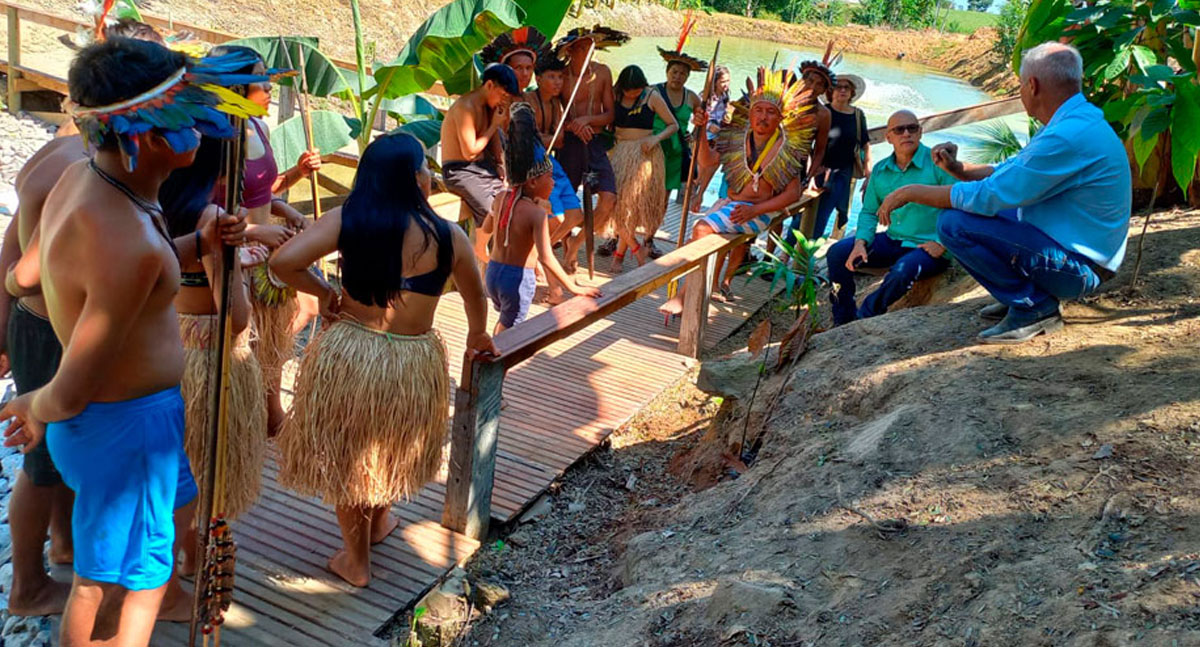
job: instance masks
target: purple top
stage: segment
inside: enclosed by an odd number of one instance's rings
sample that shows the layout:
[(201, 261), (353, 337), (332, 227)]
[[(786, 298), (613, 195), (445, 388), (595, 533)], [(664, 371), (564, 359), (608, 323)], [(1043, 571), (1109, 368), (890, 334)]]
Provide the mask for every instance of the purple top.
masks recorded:
[(242, 206), (247, 209), (257, 208), (270, 203), (273, 197), (272, 188), (279, 174), (272, 149), (268, 138), (258, 120), (252, 117), (250, 121), (254, 126), (265, 149), (265, 153), (260, 158), (251, 160), (247, 159), (245, 163)]

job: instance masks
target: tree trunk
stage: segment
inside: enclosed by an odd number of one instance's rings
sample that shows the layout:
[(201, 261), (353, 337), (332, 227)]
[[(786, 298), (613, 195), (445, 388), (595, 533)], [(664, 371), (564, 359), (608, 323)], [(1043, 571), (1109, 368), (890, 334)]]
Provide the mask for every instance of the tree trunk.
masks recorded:
[(747, 0), (745, 14), (746, 17), (753, 17), (753, 4), (754, 0)]

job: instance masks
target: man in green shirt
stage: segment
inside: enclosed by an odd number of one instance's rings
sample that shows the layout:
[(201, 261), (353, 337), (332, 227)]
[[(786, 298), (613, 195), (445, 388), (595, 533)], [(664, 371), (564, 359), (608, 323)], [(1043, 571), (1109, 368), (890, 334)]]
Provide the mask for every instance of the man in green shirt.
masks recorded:
[[(933, 162), (930, 149), (920, 143), (922, 127), (914, 114), (905, 110), (894, 113), (888, 120), (886, 138), (895, 152), (874, 166), (865, 193), (855, 239), (842, 239), (830, 248), (827, 255), (829, 277), (834, 285), (831, 300), (834, 323), (839, 325), (885, 313), (889, 306), (905, 295), (917, 280), (941, 273), (950, 265), (945, 248), (938, 242), (936, 225), (940, 210), (912, 203), (892, 212), (889, 216), (878, 217), (877, 212), (884, 197), (900, 187), (910, 185), (950, 185), (957, 181)], [(864, 299), (861, 307), (856, 307), (854, 273), (860, 267), (885, 268), (889, 270), (879, 288)], [(887, 227), (886, 232), (876, 234), (876, 227), (880, 222)]]

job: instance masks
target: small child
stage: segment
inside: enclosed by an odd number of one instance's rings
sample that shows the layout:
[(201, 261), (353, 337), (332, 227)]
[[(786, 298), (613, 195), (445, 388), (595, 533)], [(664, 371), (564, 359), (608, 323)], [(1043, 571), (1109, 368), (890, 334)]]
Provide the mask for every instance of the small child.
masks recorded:
[(486, 289), (500, 315), (494, 334), (525, 320), (536, 289), (535, 267), (539, 258), (550, 275), (576, 296), (600, 297), (600, 292), (595, 288), (578, 286), (563, 269), (552, 252), (548, 220), (549, 198), (554, 188), (552, 159), (548, 156), (538, 136), (532, 108), (526, 103), (516, 103), (511, 107), (506, 158), (506, 166), (511, 187), (496, 196), (485, 230), (494, 230), (493, 245), (485, 277)]

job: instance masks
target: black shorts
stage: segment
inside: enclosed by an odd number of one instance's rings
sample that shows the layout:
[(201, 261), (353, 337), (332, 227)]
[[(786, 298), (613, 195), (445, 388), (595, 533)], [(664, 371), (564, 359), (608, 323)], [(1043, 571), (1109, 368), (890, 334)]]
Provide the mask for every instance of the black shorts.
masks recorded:
[[(45, 386), (55, 375), (62, 357), (62, 348), (48, 319), (33, 312), (19, 302), (15, 302), (12, 307), (7, 330), (7, 344), (12, 374), (18, 394), (23, 394)], [(35, 486), (45, 487), (59, 485), (63, 481), (50, 456), (47, 443), (43, 441), (24, 456), (23, 469)]]
[(504, 183), (499, 177), (499, 172), (495, 164), (486, 157), (473, 162), (459, 161), (446, 162), (442, 166), (444, 182), (448, 191), (460, 197), (471, 211), (476, 226), (481, 226), (487, 215), (491, 210), (495, 196), (504, 189)]
[(568, 132), (564, 134), (562, 147), (558, 150), (557, 158), (567, 175), (573, 188), (579, 189), (585, 173), (595, 173), (594, 193), (617, 193), (615, 175), (604, 144), (600, 137), (595, 136), (586, 144), (573, 133)]

